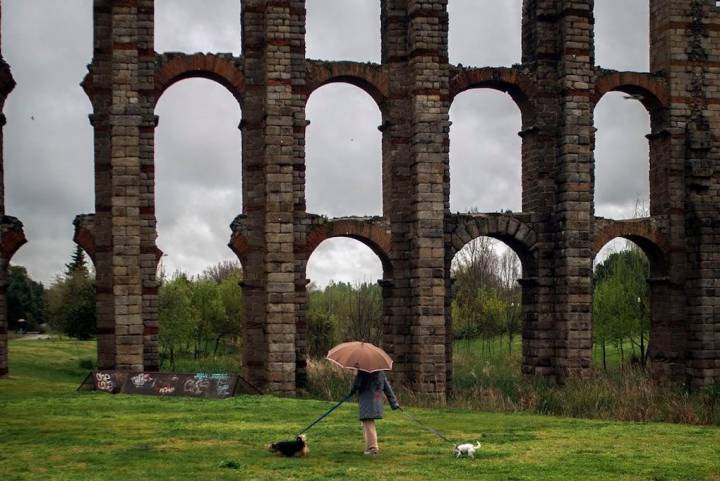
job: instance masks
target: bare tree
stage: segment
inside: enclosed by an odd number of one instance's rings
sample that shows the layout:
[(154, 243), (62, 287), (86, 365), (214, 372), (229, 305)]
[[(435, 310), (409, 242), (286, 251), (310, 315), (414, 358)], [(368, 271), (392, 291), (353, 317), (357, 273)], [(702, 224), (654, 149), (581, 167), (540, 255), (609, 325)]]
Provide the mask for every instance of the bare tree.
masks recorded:
[(218, 284), (230, 277), (237, 277), (238, 279), (242, 279), (242, 267), (239, 261), (224, 260), (226, 261), (221, 261), (205, 269), (202, 274), (201, 277), (209, 279)]

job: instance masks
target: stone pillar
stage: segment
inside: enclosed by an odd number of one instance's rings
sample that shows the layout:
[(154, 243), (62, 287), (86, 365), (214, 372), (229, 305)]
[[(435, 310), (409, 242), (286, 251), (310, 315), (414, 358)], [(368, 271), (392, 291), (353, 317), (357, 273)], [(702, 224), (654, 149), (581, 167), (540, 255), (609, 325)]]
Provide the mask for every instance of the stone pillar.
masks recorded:
[(399, 385), (407, 384), (412, 367), (408, 348), (410, 344), (410, 309), (411, 295), (409, 275), (411, 208), (408, 198), (411, 191), (409, 143), (411, 127), (408, 114), (411, 108), (408, 93), (407, 77), (408, 35), (407, 0), (382, 0), (381, 5), (381, 51), (382, 63), (389, 80), (389, 97), (381, 107), (383, 123), (379, 127), (382, 133), (382, 145), (383, 205), (384, 217), (390, 222), (392, 237), (391, 262), (393, 272), (384, 272), (383, 293), (383, 305), (385, 321), (383, 335), (383, 347), (394, 359), (394, 367), (391, 374), (393, 382)]
[[(3, 128), (6, 122), (5, 116), (2, 112), (6, 99), (15, 86), (15, 82), (12, 77), (10, 67), (2, 57), (2, 52), (0, 46), (0, 378), (7, 376), (9, 372), (8, 363), (8, 328), (6, 292), (8, 279), (8, 269), (10, 260), (19, 247), (26, 242), (22, 224), (16, 218), (5, 215), (4, 176)], [(2, 6), (0, 2), (0, 24), (2, 17)]]
[[(667, 77), (671, 100), (668, 114), (666, 140), (668, 187), (660, 214), (667, 214), (669, 235), (672, 248), (668, 282), (672, 289), (674, 315), (665, 324), (663, 344), (659, 345), (651, 338), (651, 356), (653, 363), (663, 365), (679, 381), (684, 352), (688, 358), (685, 367), (686, 378), (693, 386), (703, 387), (720, 381), (720, 254), (720, 213), (717, 206), (720, 195), (720, 173), (717, 166), (720, 159), (720, 146), (718, 136), (720, 120), (716, 106), (720, 100), (720, 76), (716, 67), (720, 62), (720, 11), (714, 2), (703, 0), (651, 0), (651, 71), (664, 73)], [(686, 333), (686, 343), (672, 340), (681, 338)], [(653, 195), (651, 205), (659, 200)], [(683, 313), (681, 305), (687, 306)]]
[[(0, 216), (4, 217), (5, 213), (4, 185), (3, 128), (6, 122), (5, 115), (2, 113), (4, 104), (7, 97), (13, 89), (15, 84), (11, 74), (9, 65), (4, 61), (0, 46)], [(7, 277), (7, 268), (9, 263), (9, 259), (0, 258), (0, 379), (8, 374), (8, 326), (6, 297)], [(0, 2), (0, 22), (2, 18), (2, 6)]]
[(270, 2), (255, 0), (244, 2), (242, 14), (243, 32), (243, 49), (247, 89), (244, 112), (243, 159), (244, 204), (247, 215), (249, 253), (247, 259), (245, 289), (247, 300), (245, 335), (245, 366), (249, 381), (276, 394), (295, 394), (295, 373), (297, 357), (295, 342), (296, 326), (296, 269), (294, 253), (294, 222), (297, 139), (294, 128), (296, 122), (305, 122), (298, 96), (293, 93), (293, 74), (297, 74), (297, 58), (292, 54), (305, 54), (297, 47), (304, 32), (293, 18), (301, 13), (302, 2), (286, 0)]
[(410, 191), (411, 218), (410, 231), (410, 287), (411, 297), (410, 314), (409, 359), (412, 365), (408, 380), (416, 392), (444, 400), (446, 391), (445, 346), (445, 259), (444, 230), (445, 210), (448, 203), (447, 179), (449, 167), (448, 149), (449, 117), (448, 81), (449, 71), (447, 47), (448, 27), (447, 0), (409, 0), (407, 13), (409, 18), (408, 39), (408, 68), (411, 129), (409, 149), (410, 159), (410, 176), (413, 185)]
[[(304, 245), (306, 240), (302, 226), (307, 220), (305, 196), (305, 140), (307, 123), (305, 115), (305, 108), (308, 96), (306, 86), (305, 31), (306, 13), (304, 0), (294, 0), (289, 3), (289, 27), (290, 67), (292, 83), (291, 88), (291, 97), (288, 102), (293, 139), (291, 144), (292, 152), (292, 207), (294, 228), (293, 235), (293, 245)], [(294, 278), (296, 330), (295, 335), (295, 383), (297, 388), (304, 388), (307, 384), (307, 346), (306, 339), (307, 325), (305, 316), (308, 298), (306, 288), (308, 281), (306, 272), (307, 258), (299, 254), (294, 247)]]
[(592, 254), (591, 239), (593, 212), (593, 184), (594, 168), (591, 141), (593, 134), (593, 117), (592, 88), (594, 77), (593, 14), (594, 0), (560, 0), (557, 20), (559, 40), (558, 67), (561, 112), (557, 141), (557, 155), (555, 172), (555, 212), (553, 218), (555, 234), (555, 357), (554, 361), (555, 373), (559, 380), (572, 376), (583, 376), (590, 372), (592, 357)]
[(91, 118), (95, 130), (96, 276), (98, 350), (98, 367), (105, 369), (143, 371), (145, 361), (145, 323), (143, 317), (143, 258), (142, 245), (143, 225), (141, 213), (141, 186), (148, 187), (142, 180), (142, 165), (152, 151), (152, 142), (148, 143), (148, 131), (154, 103), (148, 102), (147, 94), (153, 90), (154, 62), (152, 31), (152, 0), (94, 0), (94, 54), (89, 76), (83, 84), (93, 103), (94, 113)]
[(536, 259), (532, 259), (534, 266), (523, 265), (522, 291), (523, 313), (522, 341), (524, 374), (554, 377), (555, 344), (552, 334), (555, 328), (554, 256), (555, 240), (552, 221), (555, 205), (555, 182), (554, 178), (557, 143), (557, 122), (561, 115), (558, 86), (557, 26), (552, 20), (557, 18), (557, 6), (554, 0), (525, 0), (523, 6), (522, 31), (522, 55), (523, 67), (535, 81), (535, 93), (523, 110), (521, 135), (522, 141), (522, 196), (523, 212), (532, 213), (532, 223), (538, 237)]

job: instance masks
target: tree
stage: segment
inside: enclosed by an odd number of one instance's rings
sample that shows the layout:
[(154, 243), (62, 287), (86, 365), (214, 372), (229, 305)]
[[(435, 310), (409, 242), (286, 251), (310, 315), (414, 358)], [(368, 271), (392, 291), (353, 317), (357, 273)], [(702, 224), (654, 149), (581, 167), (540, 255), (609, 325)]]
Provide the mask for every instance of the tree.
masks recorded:
[(223, 279), (217, 287), (225, 315), (214, 318), (214, 322), (211, 327), (215, 337), (215, 342), (214, 353), (217, 353), (221, 340), (225, 337), (239, 336), (242, 328), (244, 307), (242, 290), (239, 284), (241, 280), (241, 272), (235, 271)]
[(195, 346), (194, 353), (195, 358), (203, 357), (208, 354), (210, 340), (214, 338), (214, 328), (226, 322), (227, 316), (217, 286), (213, 281), (201, 278), (192, 282), (190, 287), (191, 312), (193, 323), (193, 334)]
[(169, 358), (172, 370), (175, 370), (176, 354), (182, 345), (190, 342), (193, 331), (190, 297), (190, 288), (188, 280), (182, 276), (176, 276), (172, 280), (162, 283), (159, 292), (159, 339), (163, 358)]
[(95, 282), (93, 278), (79, 271), (71, 275), (57, 278), (46, 292), (45, 300), (47, 317), (50, 324), (55, 330), (62, 332), (69, 336), (81, 339), (89, 339), (95, 336), (96, 324)]
[(19, 266), (10, 266), (8, 273), (7, 302), (7, 312), (9, 328), (14, 329), (18, 328), (17, 321), (24, 318), (28, 323), (30, 327), (34, 328), (45, 322), (43, 293), (44, 295), (44, 286), (40, 283), (33, 281), (28, 274), (26, 268)]
[(211, 280), (220, 285), (225, 280), (229, 278), (235, 278), (238, 282), (242, 280), (242, 265), (237, 261), (233, 261), (225, 260), (209, 267), (204, 270), (201, 277)]
[(80, 246), (76, 244), (74, 252), (70, 263), (66, 264), (66, 269), (65, 276), (71, 276), (77, 273), (87, 276), (89, 272), (88, 270), (84, 252)]
[(594, 334), (595, 341), (601, 344), (603, 356), (603, 367), (607, 368), (606, 357), (606, 343), (616, 344), (623, 362), (625, 357), (624, 344), (628, 340), (633, 348), (639, 348), (638, 360), (643, 367), (647, 364), (647, 340), (650, 328), (649, 303), (649, 290), (646, 279), (649, 275), (649, 264), (647, 258), (637, 246), (629, 249), (610, 254), (603, 262), (596, 267), (594, 279), (595, 285), (593, 302)]

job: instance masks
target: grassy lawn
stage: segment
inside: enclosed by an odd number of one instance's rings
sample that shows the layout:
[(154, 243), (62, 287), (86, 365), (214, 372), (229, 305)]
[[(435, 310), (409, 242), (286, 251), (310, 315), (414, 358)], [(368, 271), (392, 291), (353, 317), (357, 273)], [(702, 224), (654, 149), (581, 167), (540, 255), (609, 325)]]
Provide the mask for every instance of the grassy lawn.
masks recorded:
[[(409, 422), (399, 413), (389, 411), (378, 427), (383, 454), (376, 458), (364, 458), (356, 405), (345, 405), (309, 432), (311, 456), (300, 459), (285, 459), (273, 456), (263, 448), (270, 441), (287, 439), (331, 406), (331, 402), (251, 396), (222, 400), (147, 397), (74, 392), (87, 371), (79, 368), (80, 360), (94, 357), (94, 343), (71, 341), (10, 341), (11, 378), (0, 381), (0, 481), (23, 480), (323, 480), (340, 479), (379, 480), (720, 480), (720, 428), (664, 424), (624, 423), (522, 415), (493, 414), (460, 410), (411, 410), (417, 417), (444, 431), (451, 438), (466, 441), (479, 440), (484, 444), (477, 459), (454, 459), (448, 445)], [(227, 461), (235, 461), (237, 470), (220, 466)]]

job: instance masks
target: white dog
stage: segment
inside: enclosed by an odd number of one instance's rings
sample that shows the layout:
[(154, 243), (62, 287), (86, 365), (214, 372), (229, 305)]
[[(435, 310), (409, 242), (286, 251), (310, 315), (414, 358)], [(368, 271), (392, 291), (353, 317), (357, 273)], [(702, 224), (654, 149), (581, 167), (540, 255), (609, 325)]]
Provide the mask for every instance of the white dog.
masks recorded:
[(482, 443), (476, 441), (476, 444), (467, 443), (463, 444), (456, 445), (453, 451), (457, 458), (464, 457), (474, 458), (476, 450), (480, 448)]

